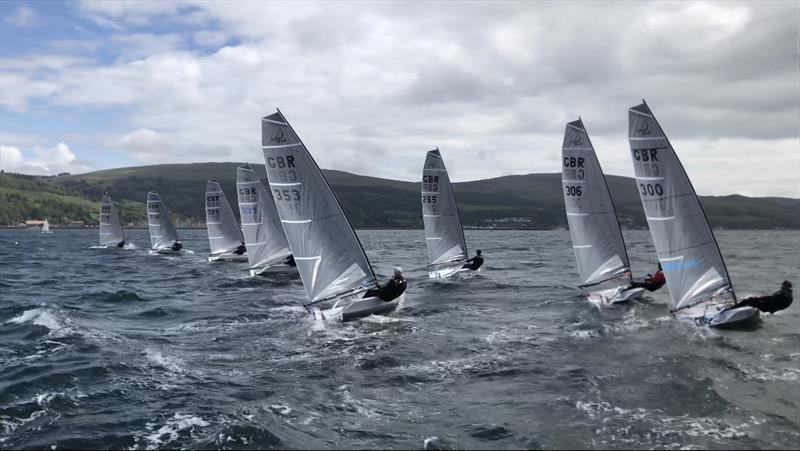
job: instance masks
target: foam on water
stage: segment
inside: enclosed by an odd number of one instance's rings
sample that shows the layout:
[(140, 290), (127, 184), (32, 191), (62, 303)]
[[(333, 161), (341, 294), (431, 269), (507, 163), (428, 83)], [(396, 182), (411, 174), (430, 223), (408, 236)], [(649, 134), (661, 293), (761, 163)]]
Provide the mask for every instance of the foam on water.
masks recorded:
[(34, 308), (36, 309), (26, 310), (18, 316), (6, 321), (6, 323), (13, 323), (17, 324), (32, 323), (32, 324), (45, 327), (52, 331), (59, 330), (62, 326), (56, 317), (45, 308)]

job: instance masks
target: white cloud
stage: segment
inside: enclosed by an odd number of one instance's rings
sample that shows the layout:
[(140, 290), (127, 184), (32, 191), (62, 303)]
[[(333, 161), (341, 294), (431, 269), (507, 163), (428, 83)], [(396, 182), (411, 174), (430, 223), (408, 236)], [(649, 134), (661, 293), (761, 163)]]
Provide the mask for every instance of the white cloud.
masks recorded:
[(4, 171), (38, 175), (52, 175), (64, 172), (75, 173), (87, 172), (97, 169), (95, 165), (89, 162), (79, 160), (64, 142), (47, 149), (36, 148), (31, 152), (36, 156), (26, 157), (22, 150), (14, 146), (0, 145), (0, 168)]
[(10, 12), (3, 21), (15, 27), (28, 27), (36, 25), (39, 23), (39, 18), (35, 11), (29, 7), (21, 3), (11, 14)]
[[(776, 2), (764, 8), (755, 3), (576, 3), (572, 2), (464, 3), (455, 9), (448, 3), (312, 3), (242, 2), (233, 8), (226, 2), (135, 2), (81, 2), (76, 10), (97, 22), (109, 22), (126, 33), (108, 32), (99, 49), (117, 55), (112, 61), (72, 60), (66, 54), (42, 67), (37, 53), (2, 66), (0, 105), (23, 112), (36, 100), (61, 109), (87, 111), (125, 110), (123, 130), (98, 130), (110, 148), (124, 150), (142, 163), (205, 161), (259, 161), (259, 118), (280, 106), (322, 166), (391, 178), (417, 180), (425, 151), (438, 144), (456, 181), (490, 177), (509, 173), (556, 172), (564, 123), (582, 115), (595, 142), (605, 145), (604, 167), (613, 174), (632, 175), (627, 139), (627, 108), (646, 96), (673, 142), (701, 193), (722, 194), (740, 192), (797, 196), (797, 164), (778, 165), (773, 171), (752, 172), (752, 148), (774, 148), (783, 161), (796, 162), (798, 108), (797, 4)], [(146, 27), (154, 23), (171, 25), (167, 34)], [(719, 157), (706, 159), (707, 151)]]

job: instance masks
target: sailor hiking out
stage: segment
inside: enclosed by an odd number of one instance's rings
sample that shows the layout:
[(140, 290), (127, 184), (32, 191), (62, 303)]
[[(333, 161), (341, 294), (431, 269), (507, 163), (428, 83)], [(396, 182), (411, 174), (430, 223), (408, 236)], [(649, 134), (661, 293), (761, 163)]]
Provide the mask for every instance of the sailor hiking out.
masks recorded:
[(666, 284), (666, 279), (662, 270), (661, 263), (659, 263), (656, 273), (652, 275), (649, 273), (643, 282), (632, 281), (629, 288), (643, 288), (651, 292), (657, 291)]
[(389, 302), (401, 296), (404, 292), (407, 286), (407, 282), (403, 276), (401, 267), (395, 267), (393, 276), (386, 284), (381, 287), (367, 290), (364, 296), (365, 298), (372, 297), (377, 297), (385, 302)]
[(731, 309), (742, 307), (753, 307), (763, 312), (767, 312), (773, 314), (778, 311), (786, 309), (792, 304), (793, 300), (792, 284), (788, 281), (784, 281), (781, 286), (780, 290), (769, 296), (753, 296), (740, 301), (730, 308)]
[(465, 264), (461, 267), (465, 269), (476, 270), (483, 266), (484, 260), (481, 250), (476, 250), (476, 256), (467, 260)]

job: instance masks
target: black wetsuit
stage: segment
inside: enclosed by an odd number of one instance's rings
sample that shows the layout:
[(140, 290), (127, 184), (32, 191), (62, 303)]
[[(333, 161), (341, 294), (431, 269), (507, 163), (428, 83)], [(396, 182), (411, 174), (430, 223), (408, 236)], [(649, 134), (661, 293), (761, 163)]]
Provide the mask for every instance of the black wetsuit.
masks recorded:
[(296, 267), (296, 263), (294, 258), (293, 255), (291, 255), (287, 257), (287, 258), (284, 262), (285, 264), (289, 266)]
[(180, 251), (182, 248), (182, 244), (180, 241), (176, 241), (171, 247), (171, 250), (176, 251)]
[(383, 286), (378, 288), (374, 288), (367, 291), (364, 296), (365, 298), (370, 297), (378, 297), (384, 301), (389, 302), (399, 297), (405, 290), (407, 286), (406, 280), (401, 276), (396, 276), (391, 279)]
[(117, 247), (121, 248), (124, 247), (125, 243), (124, 239), (123, 241), (120, 241), (117, 245)]
[(792, 289), (782, 289), (769, 296), (753, 297), (745, 299), (739, 302), (731, 308), (735, 308), (747, 306), (756, 308), (762, 312), (767, 312), (771, 314), (789, 307), (792, 303), (793, 300)]
[(244, 243), (242, 243), (242, 244), (238, 246), (236, 250), (234, 252), (235, 255), (243, 255), (246, 251), (246, 247)]
[(482, 255), (476, 255), (476, 256), (472, 258), (467, 260), (467, 263), (462, 266), (462, 268), (470, 269), (472, 270), (476, 270), (482, 266), (484, 262)]

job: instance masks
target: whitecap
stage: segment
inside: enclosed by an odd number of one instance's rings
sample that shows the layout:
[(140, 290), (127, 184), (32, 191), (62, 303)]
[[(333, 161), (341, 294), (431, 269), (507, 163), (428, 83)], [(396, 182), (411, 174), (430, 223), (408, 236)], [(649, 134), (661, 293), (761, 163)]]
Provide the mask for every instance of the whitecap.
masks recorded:
[[(180, 433), (187, 430), (191, 432), (195, 428), (207, 427), (211, 424), (199, 417), (187, 414), (176, 413), (166, 421), (166, 423), (153, 433), (144, 437), (148, 444), (146, 449), (151, 450), (160, 448), (178, 438)], [(146, 427), (150, 432), (156, 427), (156, 423), (148, 423)]]
[(50, 330), (56, 330), (61, 328), (62, 326), (57, 319), (46, 310), (42, 308), (35, 308), (37, 309), (26, 310), (20, 315), (7, 321), (6, 323), (10, 323), (21, 324), (30, 322), (30, 323), (48, 328)]

